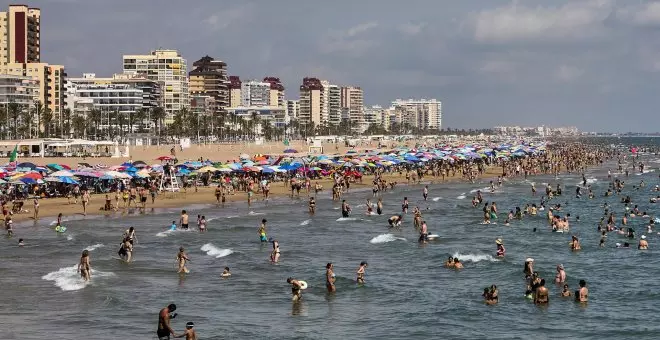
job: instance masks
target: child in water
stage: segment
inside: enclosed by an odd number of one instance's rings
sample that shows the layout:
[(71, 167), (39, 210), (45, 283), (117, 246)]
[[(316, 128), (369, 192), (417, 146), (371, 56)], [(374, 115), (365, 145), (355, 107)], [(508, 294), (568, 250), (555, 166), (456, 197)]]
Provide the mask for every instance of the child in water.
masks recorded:
[(172, 223), (170, 227), (170, 231), (171, 230), (173, 231), (177, 229), (177, 226), (175, 221), (172, 221)]

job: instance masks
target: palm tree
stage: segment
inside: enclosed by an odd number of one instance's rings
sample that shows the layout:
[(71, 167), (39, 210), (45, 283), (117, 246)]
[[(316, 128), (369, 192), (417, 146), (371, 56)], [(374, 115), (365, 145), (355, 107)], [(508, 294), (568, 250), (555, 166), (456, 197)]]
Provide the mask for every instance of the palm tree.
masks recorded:
[(86, 138), (87, 123), (86, 120), (83, 116), (77, 115), (73, 117), (72, 122), (73, 135), (77, 138)]
[(69, 138), (71, 134), (72, 126), (72, 114), (71, 110), (67, 108), (62, 111), (63, 117), (63, 126), (62, 137)]
[(19, 127), (19, 132), (22, 139), (31, 138), (31, 131), (32, 119), (31, 114), (32, 114), (28, 107), (21, 107), (20, 116), (20, 121), (21, 123)]
[[(152, 108), (151, 115), (151, 119), (152, 119), (154, 123), (154, 127), (157, 128), (158, 144), (159, 146), (160, 142), (160, 138), (162, 122), (166, 115), (166, 114), (165, 110), (161, 107), (154, 107), (156, 108)], [(156, 131), (153, 132), (156, 133)]]
[(15, 103), (9, 103), (8, 106), (8, 117), (13, 123), (13, 139), (17, 139), (18, 132), (17, 134), (18, 127), (18, 121), (20, 114), (20, 110), (21, 112), (19, 105)]
[(51, 135), (52, 122), (54, 117), (52, 110), (49, 108), (45, 108), (45, 109), (41, 115), (41, 119), (42, 119), (41, 123), (44, 127), (45, 137), (50, 137)]
[(88, 119), (91, 120), (94, 131), (95, 140), (97, 140), (98, 139), (100, 127), (102, 119), (102, 113), (99, 109), (95, 108), (93, 108), (90, 113)]
[(147, 117), (148, 113), (146, 109), (143, 108), (138, 110), (135, 114), (131, 115), (131, 122), (130, 120), (131, 128), (129, 128), (129, 130), (132, 134), (133, 130), (132, 127), (134, 123), (140, 124), (138, 126), (137, 132), (138, 131), (140, 131), (144, 129), (144, 122)]

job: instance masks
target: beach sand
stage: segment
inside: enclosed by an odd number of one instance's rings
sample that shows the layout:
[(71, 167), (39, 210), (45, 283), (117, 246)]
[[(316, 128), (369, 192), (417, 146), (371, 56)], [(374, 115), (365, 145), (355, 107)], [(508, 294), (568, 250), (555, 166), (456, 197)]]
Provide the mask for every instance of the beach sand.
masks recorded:
[[(183, 207), (195, 204), (216, 204), (215, 191), (215, 186), (205, 187), (199, 185), (197, 193), (194, 187), (188, 188), (187, 192), (172, 193), (168, 192), (160, 192), (153, 205), (149, 197), (146, 207), (147, 211), (157, 208), (168, 208)], [(39, 199), (39, 218), (55, 217), (61, 212), (65, 218), (74, 215), (82, 216), (83, 210), (80, 199), (76, 205), (73, 199), (61, 198)], [(116, 211), (107, 212), (100, 209), (105, 205), (105, 194), (93, 194), (87, 210), (87, 215), (111, 215), (124, 213), (127, 209), (121, 208)], [(12, 218), (15, 222), (28, 221), (33, 221), (33, 200), (26, 200), (24, 205), (23, 212), (14, 214)], [(290, 187), (285, 187), (283, 182), (274, 182), (271, 187), (271, 197), (285, 197), (291, 194)], [(324, 189), (319, 195), (331, 196), (332, 179), (312, 180), (312, 185), (316, 182), (320, 183)], [(363, 176), (363, 183), (351, 183), (351, 190), (358, 188), (372, 188), (373, 176)], [(247, 202), (247, 192), (238, 192), (234, 195), (226, 195), (227, 202)], [(405, 177), (396, 174), (387, 174), (383, 177), (389, 182), (398, 181), (397, 186), (407, 185)], [(480, 178), (495, 178), (502, 173), (500, 167), (490, 167)], [(442, 177), (426, 176), (419, 186), (421, 190), (424, 183), (442, 183)], [(253, 196), (253, 202), (263, 201), (263, 196), (258, 193)], [(455, 177), (449, 177), (445, 181), (454, 181), (462, 179), (458, 173)], [(308, 197), (307, 191), (302, 189), (299, 197)], [(108, 195), (114, 205), (115, 196), (114, 193)], [(314, 195), (312, 189), (309, 195)], [(120, 207), (124, 204), (120, 200)], [(137, 210), (132, 207), (128, 210)]]

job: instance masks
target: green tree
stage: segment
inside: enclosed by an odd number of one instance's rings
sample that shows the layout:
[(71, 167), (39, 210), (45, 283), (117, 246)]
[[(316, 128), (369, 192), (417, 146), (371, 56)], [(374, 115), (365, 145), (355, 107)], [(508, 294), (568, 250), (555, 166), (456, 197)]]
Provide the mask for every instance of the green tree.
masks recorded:
[(88, 125), (85, 118), (83, 116), (79, 115), (75, 115), (72, 120), (72, 126), (73, 134), (74, 138), (86, 138)]
[(161, 130), (163, 121), (166, 116), (166, 114), (165, 110), (161, 107), (156, 107), (152, 109), (151, 114), (151, 118), (154, 123), (154, 127), (156, 130), (154, 131), (155, 135), (157, 131), (158, 140), (158, 144), (160, 144)]
[(45, 108), (41, 115), (41, 124), (43, 125), (44, 129), (44, 137), (48, 138), (51, 137), (53, 121), (54, 117), (52, 110), (49, 108)]

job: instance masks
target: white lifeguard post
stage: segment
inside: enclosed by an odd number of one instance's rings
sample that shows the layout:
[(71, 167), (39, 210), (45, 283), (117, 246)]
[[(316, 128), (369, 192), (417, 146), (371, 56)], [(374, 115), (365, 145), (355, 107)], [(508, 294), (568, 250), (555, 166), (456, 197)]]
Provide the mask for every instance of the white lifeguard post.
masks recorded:
[[(159, 191), (177, 192), (181, 191), (179, 185), (175, 175), (175, 169), (173, 161), (165, 161), (164, 167), (164, 171), (160, 182)], [(167, 178), (170, 181), (166, 181)]]

